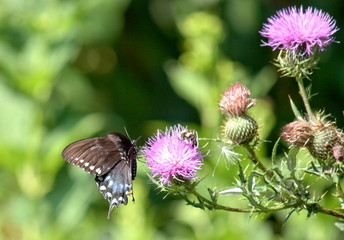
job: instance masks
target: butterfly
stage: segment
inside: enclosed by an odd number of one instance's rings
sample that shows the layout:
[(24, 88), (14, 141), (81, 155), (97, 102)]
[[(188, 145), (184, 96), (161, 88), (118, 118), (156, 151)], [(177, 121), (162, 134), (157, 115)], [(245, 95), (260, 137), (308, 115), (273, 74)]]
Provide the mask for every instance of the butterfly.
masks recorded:
[(134, 202), (132, 182), (135, 178), (137, 165), (136, 160), (137, 154), (137, 150), (135, 141), (131, 141), (121, 133), (113, 132), (104, 137), (95, 137), (77, 141), (70, 144), (62, 151), (62, 156), (64, 160), (81, 168), (85, 171), (96, 176), (95, 180), (97, 184), (99, 192), (103, 194), (104, 198), (108, 200), (110, 204), (108, 214), (108, 218), (109, 218), (113, 208), (119, 206), (120, 204), (127, 205), (129, 195)]

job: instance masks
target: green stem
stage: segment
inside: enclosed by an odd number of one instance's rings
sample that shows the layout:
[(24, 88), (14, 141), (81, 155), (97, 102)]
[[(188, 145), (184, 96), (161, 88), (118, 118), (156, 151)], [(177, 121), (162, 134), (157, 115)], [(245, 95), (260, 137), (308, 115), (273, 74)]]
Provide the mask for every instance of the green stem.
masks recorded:
[(246, 148), (250, 156), (250, 160), (259, 168), (264, 172), (268, 172), (268, 170), (265, 166), (258, 158), (255, 153), (255, 152), (252, 147), (248, 144), (246, 144), (242, 145)]
[(305, 106), (308, 116), (309, 120), (314, 121), (315, 121), (315, 117), (310, 106), (310, 105), (305, 89), (303, 82), (303, 81), (302, 77), (296, 77), (296, 80), (298, 84), (299, 90), (299, 92), (301, 96)]
[(342, 188), (340, 183), (338, 183), (336, 187), (337, 187), (337, 191), (338, 191), (340, 198), (341, 196), (342, 201), (344, 201), (344, 192)]
[(318, 204), (316, 206), (316, 210), (317, 212), (329, 215), (343, 219), (344, 219), (344, 213), (332, 210), (332, 209), (325, 208)]
[(271, 207), (262, 209), (260, 208), (237, 208), (229, 207), (219, 204), (208, 199), (199, 193), (194, 189), (190, 189), (190, 192), (194, 195), (200, 200), (205, 203), (210, 207), (217, 210), (222, 210), (234, 212), (244, 212), (248, 213), (257, 212), (271, 212), (283, 210), (285, 209), (297, 207), (298, 204), (294, 203), (293, 204), (285, 205), (278, 207)]
[[(234, 212), (241, 212), (245, 213), (250, 212), (248, 213), (257, 212), (273, 212), (280, 211), (286, 209), (292, 208), (296, 208), (300, 206), (300, 202), (293, 203), (291, 204), (283, 205), (279, 207), (275, 207), (255, 208), (237, 208), (229, 207), (222, 205), (216, 203), (208, 199), (199, 193), (193, 188), (189, 189), (192, 194), (196, 196), (199, 200), (205, 203), (210, 207), (217, 210), (222, 210)], [(312, 206), (309, 205), (310, 208), (315, 208), (316, 212), (325, 214), (344, 219), (344, 213), (336, 211), (331, 209), (325, 208), (318, 204), (314, 205), (312, 203)]]

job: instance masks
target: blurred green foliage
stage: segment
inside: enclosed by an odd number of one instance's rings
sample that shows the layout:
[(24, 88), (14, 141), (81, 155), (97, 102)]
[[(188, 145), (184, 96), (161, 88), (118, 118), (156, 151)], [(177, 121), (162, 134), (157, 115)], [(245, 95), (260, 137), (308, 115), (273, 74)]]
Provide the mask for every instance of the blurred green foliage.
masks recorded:
[[(294, 119), (289, 105), (288, 94), (298, 100), (296, 83), (288, 79), (279, 79), (275, 69), (270, 63), (274, 55), (269, 48), (260, 48), (259, 31), (263, 22), (277, 10), (298, 3), (298, 1), (214, 0), (201, 1), (189, 0), (158, 0), (144, 1), (108, 0), (0, 0), (0, 7), (0, 239), (265, 239), (342, 239), (343, 235), (333, 226), (334, 218), (319, 215), (308, 220), (305, 213), (295, 214), (282, 226), (287, 211), (272, 215), (248, 215), (224, 212), (210, 212), (192, 208), (176, 197), (160, 195), (148, 180), (143, 161), (139, 162), (138, 176), (134, 183), (136, 203), (115, 209), (110, 220), (106, 219), (108, 204), (97, 191), (93, 177), (79, 169), (64, 162), (59, 154), (65, 145), (73, 141), (88, 137), (105, 135), (109, 131), (124, 131), (125, 126), (133, 139), (143, 136), (139, 141), (139, 146), (158, 129), (180, 122), (198, 130), (200, 137), (217, 137), (221, 120), (217, 105), (221, 94), (232, 82), (239, 81), (249, 87), (258, 104), (251, 112), (259, 121), (261, 138), (269, 141), (259, 146), (261, 157), (269, 162), (269, 154), (281, 127)], [(324, 109), (335, 117), (339, 126), (343, 128), (344, 76), (343, 44), (333, 44), (322, 55), (319, 69), (313, 76), (313, 90), (320, 93), (313, 98), (312, 104), (317, 109)], [(220, 189), (232, 185), (237, 170), (220, 159), (220, 154), (214, 150), (205, 160), (205, 166), (199, 174)], [(337, 21), (339, 28), (343, 28), (342, 1), (324, 1), (308, 0), (303, 5), (311, 5), (330, 13)], [(222, 199), (234, 205), (243, 204), (240, 199)], [(343, 43), (343, 31), (335, 35)]]

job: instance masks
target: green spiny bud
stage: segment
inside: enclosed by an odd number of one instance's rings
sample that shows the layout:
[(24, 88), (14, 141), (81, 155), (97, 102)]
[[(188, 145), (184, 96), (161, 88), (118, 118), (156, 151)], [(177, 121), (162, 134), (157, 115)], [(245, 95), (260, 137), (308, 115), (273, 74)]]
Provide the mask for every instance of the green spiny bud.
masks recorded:
[(223, 130), (224, 137), (230, 140), (235, 144), (246, 144), (250, 142), (257, 136), (258, 126), (257, 122), (254, 119), (247, 115), (239, 115), (237, 116), (231, 116), (227, 118), (224, 125)]
[(325, 126), (314, 130), (313, 135), (313, 140), (311, 144), (308, 148), (308, 149), (314, 158), (318, 159), (323, 160), (333, 157), (333, 148), (339, 140), (336, 128), (332, 126)]
[(290, 77), (301, 78), (305, 77), (307, 78), (312, 74), (312, 70), (317, 66), (318, 60), (315, 56), (316, 56), (316, 54), (308, 55), (307, 54), (301, 55), (294, 51), (295, 50), (284, 49), (282, 50), (281, 50), (279, 54), (275, 64), (279, 69), (279, 70), (282, 74), (282, 76), (286, 76)]

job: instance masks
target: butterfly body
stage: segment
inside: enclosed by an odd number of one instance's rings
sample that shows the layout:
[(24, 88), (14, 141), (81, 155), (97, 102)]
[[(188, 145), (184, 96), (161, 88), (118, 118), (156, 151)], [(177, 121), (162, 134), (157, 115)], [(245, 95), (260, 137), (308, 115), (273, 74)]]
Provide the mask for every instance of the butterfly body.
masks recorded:
[(66, 161), (83, 169), (83, 170), (96, 176), (95, 180), (98, 186), (99, 192), (103, 194), (104, 198), (108, 200), (110, 205), (108, 216), (109, 217), (113, 207), (117, 207), (121, 204), (126, 205), (128, 201), (128, 196), (131, 196), (134, 201), (132, 186), (132, 182), (136, 175), (136, 161), (137, 151), (135, 143), (130, 141), (127, 137), (119, 133), (114, 132), (108, 134), (107, 137), (98, 137), (81, 140), (68, 145), (62, 152), (62, 156)]

